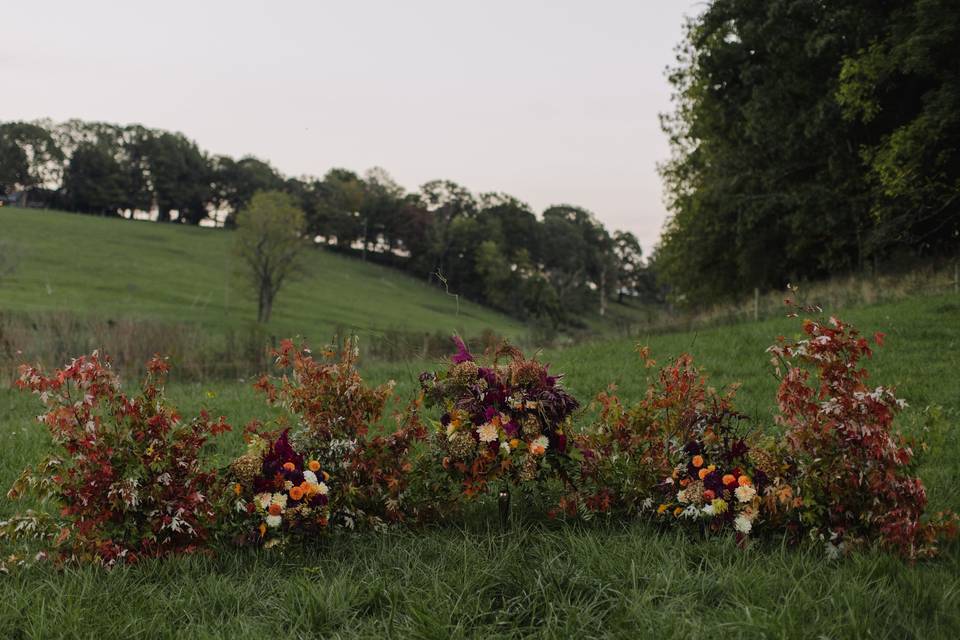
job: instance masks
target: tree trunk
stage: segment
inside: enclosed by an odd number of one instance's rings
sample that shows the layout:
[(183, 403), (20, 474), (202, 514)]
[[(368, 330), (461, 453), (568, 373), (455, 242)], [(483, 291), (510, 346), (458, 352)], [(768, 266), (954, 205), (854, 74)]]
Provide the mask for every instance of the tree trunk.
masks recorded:
[(606, 306), (606, 268), (601, 270), (600, 279), (600, 310), (599, 312), (601, 317), (605, 316)]

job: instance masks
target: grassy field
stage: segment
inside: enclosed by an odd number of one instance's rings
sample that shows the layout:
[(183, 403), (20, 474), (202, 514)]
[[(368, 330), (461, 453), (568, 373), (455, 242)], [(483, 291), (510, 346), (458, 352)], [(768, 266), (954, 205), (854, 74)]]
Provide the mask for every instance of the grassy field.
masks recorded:
[[(471, 519), (459, 526), (324, 540), (311, 549), (282, 551), (224, 551), (212, 558), (184, 558), (116, 570), (35, 568), (0, 578), (0, 638), (166, 638), (459, 637), (640, 638), (956, 638), (960, 629), (960, 545), (951, 542), (939, 559), (910, 566), (893, 557), (870, 551), (831, 563), (816, 544), (786, 549), (780, 539), (761, 540), (742, 552), (728, 538), (699, 539), (658, 529), (643, 522), (560, 525), (530, 511), (508, 536), (496, 532), (494, 505), (480, 505)], [(921, 468), (933, 509), (960, 509), (960, 435), (960, 299), (940, 296), (858, 309), (842, 314), (868, 332), (885, 331), (888, 344), (870, 364), (875, 384), (894, 384), (911, 405), (900, 421), (901, 428), (918, 434), (926, 407), (939, 404), (947, 414), (946, 428), (922, 434), (933, 446)], [(796, 333), (797, 320), (774, 320), (700, 332), (653, 336), (648, 341), (660, 363), (686, 350), (707, 368), (717, 385), (743, 381), (740, 408), (755, 417), (758, 428), (771, 429), (774, 383), (764, 349), (776, 335)], [(628, 399), (640, 396), (648, 372), (639, 367), (632, 341), (606, 341), (543, 354), (554, 370), (567, 373), (566, 384), (584, 401), (613, 381)], [(4, 390), (0, 396), (0, 484), (8, 485), (23, 465), (41, 456), (46, 439), (31, 419), (40, 409), (34, 399)], [(245, 383), (178, 384), (169, 391), (186, 414), (202, 405), (238, 424), (271, 414)], [(435, 363), (414, 360), (404, 364), (368, 366), (364, 371), (370, 380), (397, 379), (400, 394), (412, 393), (416, 373)], [(236, 433), (221, 444), (221, 456), (234, 455), (240, 446)], [(0, 513), (9, 514), (15, 507), (4, 500)]]
[[(232, 233), (219, 230), (84, 216), (53, 211), (1, 208), (0, 237), (10, 242), (22, 256), (15, 276), (0, 284), (0, 310), (35, 312), (61, 311), (110, 317), (138, 317), (158, 321), (199, 323), (211, 330), (246, 327), (256, 319), (256, 298), (246, 286), (237, 259), (232, 252)], [(473, 336), (488, 328), (502, 335), (517, 336), (525, 330), (519, 322), (475, 304), (457, 300), (438, 288), (394, 270), (318, 249), (307, 253), (302, 276), (285, 287), (278, 297), (269, 331), (276, 335), (303, 335), (326, 341), (338, 327), (366, 334), (388, 329), (459, 332)]]

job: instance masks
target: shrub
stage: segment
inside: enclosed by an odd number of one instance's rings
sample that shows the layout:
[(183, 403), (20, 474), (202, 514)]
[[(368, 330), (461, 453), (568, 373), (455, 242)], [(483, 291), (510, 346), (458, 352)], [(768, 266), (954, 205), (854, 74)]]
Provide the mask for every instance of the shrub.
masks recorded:
[(376, 529), (417, 516), (417, 502), (409, 494), (414, 445), (426, 434), (419, 422), (415, 405), (397, 416), (397, 429), (391, 433), (379, 433), (381, 420), (393, 387), (392, 383), (372, 388), (365, 384), (356, 368), (358, 353), (355, 340), (346, 340), (341, 348), (327, 347), (317, 361), (306, 346), (296, 347), (292, 341), (284, 340), (274, 355), (282, 375), (277, 378), (262, 377), (256, 385), (273, 405), (281, 406), (296, 418), (295, 427), (262, 433), (260, 424), (249, 426), (248, 452), (231, 466), (237, 497), (235, 508), (245, 522), (244, 538), (264, 540), (273, 545), (287, 534), (310, 534), (329, 527), (350, 529), (367, 527)]
[(216, 473), (202, 469), (199, 453), (209, 438), (230, 429), (222, 417), (214, 421), (205, 412), (186, 423), (165, 399), (163, 384), (169, 365), (158, 357), (150, 361), (138, 395), (124, 394), (107, 358), (93, 352), (48, 375), (34, 367), (22, 366), (17, 386), (37, 394), (47, 409), (38, 419), (48, 430), (57, 451), (34, 467), (26, 469), (7, 495), (15, 499), (29, 492), (52, 502), (57, 511), (50, 524), (56, 528), (53, 544), (61, 559), (91, 560), (109, 565), (134, 562), (139, 558), (198, 551), (204, 547), (218, 514), (208, 497), (215, 488)]
[[(873, 540), (911, 559), (935, 554), (939, 537), (954, 530), (956, 516), (941, 513), (926, 522), (922, 517), (927, 501), (924, 485), (915, 474), (914, 443), (893, 431), (893, 420), (906, 404), (889, 387), (867, 387), (868, 373), (861, 361), (872, 356), (871, 342), (850, 325), (832, 317), (827, 321), (804, 320), (802, 339), (792, 340), (781, 338), (769, 349), (781, 381), (777, 395), (779, 411), (778, 421), (786, 430), (784, 447), (795, 463), (800, 525), (826, 544), (831, 554)], [(883, 334), (878, 333), (872, 338), (875, 345), (883, 345)]]

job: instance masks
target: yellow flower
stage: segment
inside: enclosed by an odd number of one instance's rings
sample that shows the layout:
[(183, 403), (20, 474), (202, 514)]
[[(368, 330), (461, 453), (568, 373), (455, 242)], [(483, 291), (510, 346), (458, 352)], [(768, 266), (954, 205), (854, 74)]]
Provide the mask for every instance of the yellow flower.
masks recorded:
[(679, 517), (683, 512), (683, 508), (681, 507), (676, 507), (673, 512), (673, 513), (675, 517)]
[(518, 447), (520, 443), (520, 439), (514, 438), (510, 440), (509, 444), (512, 449), (514, 449)]
[(234, 486), (234, 490), (235, 494), (239, 496), (242, 492), (242, 488), (241, 484), (237, 483)]
[(726, 512), (728, 509), (728, 505), (726, 501), (721, 498), (718, 498), (713, 500), (711, 504), (713, 507), (714, 515), (719, 515)]
[(661, 515), (666, 512), (667, 508), (668, 510), (668, 505), (666, 504), (660, 504), (657, 509), (657, 513)]

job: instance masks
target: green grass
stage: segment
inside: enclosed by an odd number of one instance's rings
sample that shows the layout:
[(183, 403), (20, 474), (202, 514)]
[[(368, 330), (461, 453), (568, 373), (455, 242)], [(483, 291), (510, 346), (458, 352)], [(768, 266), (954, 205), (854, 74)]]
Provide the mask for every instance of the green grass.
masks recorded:
[[(0, 282), (0, 311), (66, 311), (105, 317), (135, 317), (174, 322), (195, 322), (214, 330), (249, 326), (256, 317), (255, 295), (246, 287), (237, 259), (232, 252), (232, 231), (101, 218), (51, 211), (2, 208), (0, 214), (0, 238), (8, 240), (22, 256), (15, 276)], [(525, 332), (520, 322), (473, 303), (457, 300), (440, 289), (395, 270), (318, 249), (307, 253), (302, 276), (283, 288), (277, 300), (269, 329), (275, 336), (300, 335), (326, 341), (338, 327), (366, 334), (386, 330), (461, 332), (473, 336), (488, 328), (510, 337)]]
[[(324, 540), (309, 549), (224, 551), (212, 558), (180, 558), (107, 572), (89, 567), (57, 572), (49, 568), (35, 568), (0, 578), (0, 638), (100, 637), (107, 638), (517, 637), (584, 638), (956, 638), (960, 625), (960, 547), (954, 541), (938, 559), (911, 566), (884, 554), (865, 552), (837, 562), (828, 562), (817, 544), (785, 549), (779, 539), (762, 540), (742, 552), (727, 537), (700, 539), (638, 522), (561, 525), (529, 512), (509, 536), (495, 532), (495, 507), (486, 504), (462, 526)], [(857, 309), (842, 314), (868, 332), (885, 331), (888, 344), (870, 364), (875, 384), (894, 384), (911, 405), (900, 421), (901, 428), (914, 432), (927, 405), (941, 405), (948, 414), (950, 428), (924, 435), (935, 446), (920, 468), (933, 507), (960, 510), (960, 436), (960, 299), (944, 296)], [(771, 428), (774, 384), (764, 350), (776, 335), (796, 333), (797, 321), (776, 320), (700, 332), (653, 336), (648, 341), (660, 362), (687, 350), (708, 369), (717, 385), (743, 381), (740, 408), (756, 417), (758, 428)], [(615, 381), (626, 398), (638, 398), (648, 372), (639, 367), (632, 341), (596, 342), (542, 355), (583, 400)], [(30, 420), (40, 410), (34, 399), (7, 392), (0, 396), (0, 483), (8, 485), (24, 464), (38, 458), (46, 445), (40, 428)], [(180, 384), (169, 391), (186, 415), (204, 405), (237, 423), (271, 414), (245, 384)], [(372, 365), (365, 370), (370, 380), (398, 379), (400, 393), (412, 392), (416, 372), (435, 363), (412, 361), (402, 365)], [(240, 445), (234, 432), (223, 445), (221, 455), (235, 454)], [(3, 502), (1, 514), (10, 513), (15, 506)]]

